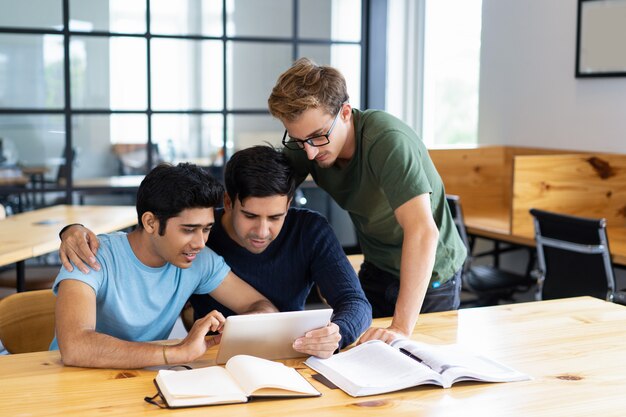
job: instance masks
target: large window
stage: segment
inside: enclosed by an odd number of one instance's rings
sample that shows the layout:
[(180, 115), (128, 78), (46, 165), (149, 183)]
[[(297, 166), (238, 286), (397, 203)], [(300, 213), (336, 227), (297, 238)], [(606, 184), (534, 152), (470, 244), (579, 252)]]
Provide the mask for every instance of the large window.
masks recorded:
[(404, 120), (420, 133), (427, 146), (471, 145), (477, 143), (478, 105), (482, 0), (397, 0), (388, 2), (387, 46), (388, 50), (386, 106), (389, 111)]
[(178, 162), (187, 160), (219, 170), (230, 155), (238, 149), (266, 142), (278, 145), (282, 136), (282, 125), (268, 114), (266, 100), (278, 76), (298, 57), (307, 56), (319, 63), (336, 66), (346, 75), (352, 104), (359, 108), (365, 90), (362, 64), (365, 47), (362, 20), (364, 0), (0, 0), (0, 137), (5, 149), (11, 149), (20, 167), (43, 167), (48, 191), (65, 191), (67, 198), (85, 180), (118, 175), (142, 174), (160, 161)]

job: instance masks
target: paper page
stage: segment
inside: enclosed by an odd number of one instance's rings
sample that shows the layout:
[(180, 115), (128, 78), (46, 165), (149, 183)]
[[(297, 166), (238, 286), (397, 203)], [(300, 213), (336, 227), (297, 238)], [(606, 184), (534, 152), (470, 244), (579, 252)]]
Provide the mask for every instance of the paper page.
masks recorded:
[(167, 391), (171, 397), (179, 398), (210, 397), (232, 395), (243, 395), (242, 389), (232, 378), (224, 368), (217, 366), (181, 371), (162, 370), (158, 372), (157, 381), (161, 389)]
[[(247, 395), (292, 395), (292, 393), (310, 395), (320, 395), (320, 393), (301, 375), (295, 370), (281, 363), (247, 355), (236, 355), (227, 361), (226, 368), (237, 381)], [(276, 390), (263, 390), (263, 388), (277, 388), (283, 390), (283, 392)]]
[(397, 340), (392, 344), (396, 348), (406, 350), (421, 360), (435, 371), (443, 376), (445, 381), (451, 383), (458, 380), (473, 379), (496, 382), (501, 381), (515, 381), (529, 378), (527, 376), (498, 362), (454, 344), (446, 345), (431, 345), (408, 340)]
[(324, 360), (312, 357), (308, 359), (305, 363), (322, 374), (345, 391), (352, 395), (368, 395), (396, 390), (424, 383), (439, 383), (439, 376), (425, 366), (403, 354), (385, 343), (380, 341), (370, 341)]

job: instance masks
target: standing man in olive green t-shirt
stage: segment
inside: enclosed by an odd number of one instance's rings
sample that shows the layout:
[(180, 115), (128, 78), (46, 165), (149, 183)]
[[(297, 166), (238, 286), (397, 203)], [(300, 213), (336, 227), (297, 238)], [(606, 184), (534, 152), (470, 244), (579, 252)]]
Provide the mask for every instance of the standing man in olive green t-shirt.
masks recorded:
[(318, 185), (329, 193), (340, 206), (348, 211), (355, 226), (364, 257), (359, 276), (364, 290), (372, 306), (374, 317), (394, 316), (389, 328), (371, 328), (361, 337), (361, 342), (376, 338), (388, 342), (400, 336), (409, 336), (412, 332), (419, 313), (457, 309), (460, 302), (460, 273), (467, 252), (458, 234), (445, 199), (443, 183), (432, 162), (425, 147), (414, 131), (401, 121), (382, 111), (361, 111), (350, 107), (345, 80), (340, 72), (331, 67), (319, 66), (304, 57), (280, 76), (268, 100), (270, 112), (282, 122), (286, 129), (283, 139), (286, 154), (292, 162), (301, 182), (310, 174)]

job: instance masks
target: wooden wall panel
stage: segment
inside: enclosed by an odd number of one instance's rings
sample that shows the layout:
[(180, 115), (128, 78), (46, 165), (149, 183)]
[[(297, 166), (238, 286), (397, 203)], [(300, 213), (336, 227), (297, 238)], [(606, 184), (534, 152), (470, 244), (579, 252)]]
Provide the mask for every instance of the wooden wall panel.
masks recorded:
[(430, 149), (430, 156), (443, 180), (447, 193), (459, 195), (465, 213), (471, 215), (488, 211), (494, 207), (506, 207), (510, 210), (510, 200), (507, 201), (504, 197), (506, 189), (511, 187), (511, 172), (507, 170), (505, 160), (505, 148), (500, 146), (465, 149)]
[(586, 217), (606, 218), (609, 227), (626, 227), (626, 155), (609, 154), (579, 153), (567, 155), (521, 156), (516, 157), (514, 165), (513, 216), (512, 232), (516, 235), (533, 236), (534, 230), (532, 218), (528, 212), (532, 207), (552, 211)]

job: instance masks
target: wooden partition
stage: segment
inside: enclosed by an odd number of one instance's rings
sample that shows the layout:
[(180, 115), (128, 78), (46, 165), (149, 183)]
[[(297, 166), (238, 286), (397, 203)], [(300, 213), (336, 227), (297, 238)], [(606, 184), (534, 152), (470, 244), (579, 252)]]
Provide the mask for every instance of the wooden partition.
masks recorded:
[(626, 155), (614, 154), (580, 153), (573, 154), (542, 156), (517, 156), (514, 162), (514, 188), (512, 218), (512, 235), (533, 237), (534, 229), (532, 218), (529, 213), (530, 208), (537, 208), (555, 212), (593, 218), (606, 218), (609, 229), (626, 227)]
[(507, 153), (504, 146), (494, 146), (465, 149), (433, 149), (429, 151), (431, 157), (444, 182), (447, 193), (459, 195), (462, 200), (464, 212), (471, 215), (484, 213), (493, 211), (510, 210), (510, 202), (506, 197), (507, 191), (511, 186), (512, 171), (507, 167), (506, 158)]
[(513, 186), (513, 173), (514, 159), (519, 155), (538, 155), (562, 153), (562, 151), (547, 149), (501, 146), (481, 146), (473, 148), (457, 149), (429, 149), (430, 156), (442, 178), (448, 194), (459, 195), (468, 227), (472, 228), (479, 225), (482, 230), (500, 233), (511, 233)]
[(428, 151), (443, 180), (448, 194), (455, 194), (460, 196), (468, 232), (481, 237), (525, 245), (534, 245), (534, 226), (529, 210), (533, 208), (580, 216), (607, 219), (610, 246), (614, 264), (626, 265), (626, 155), (593, 153), (547, 149), (498, 146), (486, 146), (467, 149), (436, 149)]

